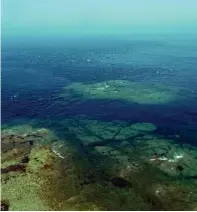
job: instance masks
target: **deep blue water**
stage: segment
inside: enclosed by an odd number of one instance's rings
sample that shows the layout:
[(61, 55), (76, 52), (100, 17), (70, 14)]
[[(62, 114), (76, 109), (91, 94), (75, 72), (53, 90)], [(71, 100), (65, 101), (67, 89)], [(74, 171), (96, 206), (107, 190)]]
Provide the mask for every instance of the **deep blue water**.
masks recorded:
[[(152, 39), (148, 38), (140, 39), (109, 39), (85, 40), (55, 42), (43, 43), (26, 43), (18, 45), (3, 43), (2, 50), (2, 123), (7, 124), (19, 120), (38, 120), (48, 127), (56, 129), (59, 127), (64, 129), (64, 126), (55, 126), (60, 120), (81, 115), (105, 121), (122, 120), (137, 122), (151, 122), (158, 126), (158, 130), (161, 134), (170, 135), (180, 134), (183, 142), (196, 145), (197, 135), (197, 46), (194, 38), (164, 38)], [(70, 98), (65, 101), (59, 97), (63, 86), (67, 85), (74, 82), (98, 82), (108, 80), (116, 80), (123, 79), (146, 83), (147, 82), (155, 82), (163, 84), (182, 88), (182, 95), (186, 95), (186, 101), (181, 101), (178, 99), (170, 103), (149, 105), (130, 103), (125, 101), (111, 100), (103, 100), (83, 99)], [(184, 89), (189, 89), (189, 94), (184, 92)]]

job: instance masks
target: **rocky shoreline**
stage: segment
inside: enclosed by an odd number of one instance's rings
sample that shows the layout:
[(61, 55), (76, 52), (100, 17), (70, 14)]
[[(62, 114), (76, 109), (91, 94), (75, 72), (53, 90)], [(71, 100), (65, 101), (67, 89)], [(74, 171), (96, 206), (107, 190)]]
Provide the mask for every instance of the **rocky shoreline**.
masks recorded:
[[(156, 129), (153, 125), (145, 123), (127, 126), (116, 134), (117, 142), (121, 140), (118, 147), (107, 140), (98, 145), (99, 140), (93, 140), (87, 136), (84, 131), (82, 138), (85, 138), (81, 146), (88, 155), (83, 155), (80, 150), (70, 145), (68, 141), (59, 139), (51, 130), (43, 128), (34, 128), (30, 126), (18, 126), (2, 130), (1, 182), (2, 190), (1, 210), (68, 210), (196, 210), (197, 206), (195, 201), (197, 197), (196, 187), (197, 185), (195, 165), (196, 165), (196, 149), (191, 147), (186, 146), (182, 148), (171, 140), (160, 138), (152, 133)], [(103, 133), (107, 139), (116, 132), (111, 125), (102, 127), (109, 131)], [(90, 127), (88, 133), (95, 131), (94, 122), (86, 124)], [(71, 130), (76, 133), (76, 129), (70, 124)], [(189, 176), (194, 177), (189, 180), (185, 179)], [(123, 126), (118, 122), (118, 129)], [(92, 144), (89, 146), (84, 144), (84, 142)], [(80, 130), (77, 135), (82, 135)]]

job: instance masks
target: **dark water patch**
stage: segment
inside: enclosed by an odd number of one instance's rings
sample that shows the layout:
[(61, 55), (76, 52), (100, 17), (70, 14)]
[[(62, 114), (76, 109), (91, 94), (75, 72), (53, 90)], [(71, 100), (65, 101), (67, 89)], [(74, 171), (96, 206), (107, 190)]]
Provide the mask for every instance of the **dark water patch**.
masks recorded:
[(14, 164), (16, 165), (11, 165), (5, 168), (1, 168), (1, 173), (3, 174), (11, 172), (25, 172), (26, 170), (26, 166), (23, 164)]
[(21, 163), (28, 163), (30, 159), (29, 160), (29, 156), (25, 156), (21, 159)]
[(132, 188), (132, 184), (128, 181), (122, 178), (118, 177), (114, 177), (110, 180), (113, 185), (120, 188)]
[(1, 200), (1, 211), (9, 211), (9, 207), (10, 205), (8, 200)]

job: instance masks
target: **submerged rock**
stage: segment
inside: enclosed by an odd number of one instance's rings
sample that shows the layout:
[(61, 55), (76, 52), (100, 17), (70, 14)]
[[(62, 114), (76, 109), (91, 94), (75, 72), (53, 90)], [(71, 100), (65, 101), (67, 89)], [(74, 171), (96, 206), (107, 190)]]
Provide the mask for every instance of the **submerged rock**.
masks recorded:
[(151, 132), (155, 130), (156, 130), (156, 126), (151, 123), (139, 123), (141, 122), (134, 124), (131, 125), (131, 128), (137, 130), (138, 131), (147, 132)]
[(89, 147), (102, 146), (115, 143), (121, 143), (122, 141), (126, 141), (141, 135), (145, 135), (148, 133), (153, 132), (156, 128), (156, 126), (150, 123), (142, 123), (144, 122), (136, 123), (131, 123), (120, 121), (107, 122), (95, 120), (91, 119), (92, 120), (81, 118), (77, 118), (79, 119), (69, 119), (63, 123), (65, 124), (63, 125), (67, 125), (70, 133), (75, 134), (76, 138), (80, 141), (81, 141), (84, 146), (85, 147)]
[(76, 95), (81, 95), (85, 98), (98, 99), (118, 99), (133, 102), (140, 104), (158, 104), (163, 103), (170, 102), (176, 99), (179, 92), (180, 88), (176, 88), (171, 86), (166, 86), (159, 84), (148, 84), (150, 83), (143, 84), (139, 82), (132, 82), (125, 80), (108, 80), (110, 81), (105, 81), (97, 83), (73, 83), (65, 87), (64, 87), (63, 91), (60, 96), (63, 97), (68, 97), (69, 93), (72, 97), (73, 93)]
[[(135, 153), (138, 154), (139, 158), (143, 160), (143, 161), (151, 164), (152, 165), (157, 167), (170, 176), (179, 177), (180, 175), (183, 177), (189, 176), (193, 176), (197, 175), (197, 159), (196, 161), (197, 153), (197, 148), (188, 145), (183, 147), (176, 142), (168, 139), (162, 138), (156, 135), (145, 135), (134, 139), (133, 144), (135, 147)], [(180, 172), (180, 168), (176, 168), (178, 167), (182, 167)]]

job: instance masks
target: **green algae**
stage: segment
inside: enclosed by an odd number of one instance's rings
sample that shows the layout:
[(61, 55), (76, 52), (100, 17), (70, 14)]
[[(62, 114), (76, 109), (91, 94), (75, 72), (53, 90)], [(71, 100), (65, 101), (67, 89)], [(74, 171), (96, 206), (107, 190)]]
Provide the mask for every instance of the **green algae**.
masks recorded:
[(42, 179), (40, 178), (36, 180), (34, 175), (33, 179), (31, 175), (24, 174), (20, 174), (20, 175), (9, 176), (9, 180), (6, 181), (6, 183), (2, 183), (2, 199), (6, 199), (9, 200), (10, 205), (9, 210), (14, 211), (24, 211), (47, 210), (51, 210), (47, 203), (47, 201), (42, 197), (41, 193), (41, 189), (44, 183)]
[[(1, 167), (7, 171), (2, 173), (1, 179), (2, 183), (2, 199), (9, 200), (9, 210), (51, 210), (51, 209), (48, 203), (48, 199), (44, 196), (44, 191), (51, 190), (50, 186), (53, 181), (58, 175), (59, 158), (51, 151), (49, 147), (43, 147), (39, 145), (30, 145), (32, 149), (25, 145), (17, 146), (16, 143), (26, 143), (29, 139), (30, 134), (39, 140), (40, 136), (48, 136), (49, 131), (41, 129), (33, 129), (32, 127), (28, 127), (29, 130), (26, 133), (24, 126), (10, 128), (6, 129), (2, 132), (3, 139), (2, 143), (4, 146), (4, 151), (2, 154)], [(22, 159), (26, 156), (28, 160), (22, 165)], [(13, 149), (9, 148), (13, 145), (13, 141), (14, 143)], [(10, 138), (10, 132), (12, 136)], [(26, 169), (22, 169), (23, 166)], [(22, 141), (18, 139), (19, 137)]]
[(96, 184), (91, 184), (84, 187), (80, 194), (82, 201), (83, 202), (87, 202), (92, 203), (96, 205), (103, 210), (142, 210), (146, 210), (151, 209), (151, 205), (149, 203), (145, 203), (143, 199), (132, 189), (128, 189), (128, 188), (124, 189), (120, 189), (113, 186), (112, 184), (108, 183), (98, 183)]
[[(43, 195), (43, 189), (49, 189), (49, 182), (52, 175), (49, 170), (45, 170), (46, 173), (42, 172), (42, 168), (49, 164), (48, 155), (52, 154), (48, 150), (37, 147), (36, 149), (33, 149), (30, 155), (29, 163), (23, 166), (26, 166), (26, 171), (22, 172), (12, 169), (7, 173), (2, 174), (2, 199), (6, 199), (9, 200), (9, 210), (13, 210), (16, 211), (21, 210), (25, 211), (32, 210), (52, 210), (49, 206), (48, 201)], [(16, 159), (8, 160), (3, 160), (2, 167), (6, 168), (11, 166), (9, 165), (16, 165), (21, 163), (16, 156)], [(56, 172), (52, 170), (53, 174)], [(35, 156), (37, 159), (35, 162)], [(2, 157), (4, 157), (4, 153), (3, 155)]]
[(197, 198), (197, 192), (195, 188), (196, 188), (197, 184), (197, 180), (183, 181), (185, 180), (175, 180), (171, 181), (165, 182), (161, 184), (159, 183), (152, 184), (148, 191), (154, 193), (155, 197), (163, 204), (161, 206), (166, 210), (181, 210), (179, 211), (188, 210), (194, 211), (197, 206), (196, 200)]
[(55, 161), (55, 156), (51, 150), (46, 148), (40, 147), (39, 147), (32, 149), (32, 150), (29, 156), (28, 171), (33, 171), (35, 173), (40, 172), (41, 170), (46, 164), (50, 166), (52, 163), (54, 159)]
[(132, 82), (125, 80), (108, 80), (110, 81), (105, 81), (98, 83), (74, 83), (69, 85), (65, 87), (61, 95), (60, 96), (65, 98), (71, 95), (76, 95), (80, 97), (91, 99), (112, 99), (123, 100), (140, 104), (158, 104), (170, 102), (174, 101), (176, 99), (180, 89), (174, 87), (147, 83), (143, 84), (138, 82)]

